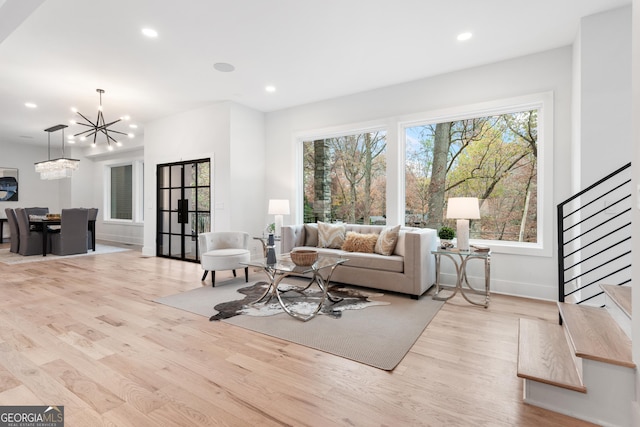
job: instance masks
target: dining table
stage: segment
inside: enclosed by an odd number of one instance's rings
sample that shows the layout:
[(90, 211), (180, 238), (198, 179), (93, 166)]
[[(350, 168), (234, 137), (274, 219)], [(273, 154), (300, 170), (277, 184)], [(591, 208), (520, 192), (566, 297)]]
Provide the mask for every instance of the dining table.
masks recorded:
[[(37, 227), (38, 231), (42, 231), (42, 253), (45, 257), (47, 253), (47, 245), (48, 235), (51, 231), (50, 226), (61, 226), (61, 218), (35, 218), (31, 217), (29, 220), (29, 225)], [(96, 220), (88, 220), (88, 230), (91, 231), (91, 248), (95, 253), (95, 224)]]

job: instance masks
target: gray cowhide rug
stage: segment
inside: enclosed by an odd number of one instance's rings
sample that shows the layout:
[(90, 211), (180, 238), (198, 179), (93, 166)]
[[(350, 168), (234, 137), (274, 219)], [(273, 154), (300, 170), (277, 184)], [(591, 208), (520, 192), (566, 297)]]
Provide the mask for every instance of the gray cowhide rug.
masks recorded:
[[(258, 299), (267, 289), (268, 283), (261, 281), (236, 291), (245, 295), (244, 299), (225, 302), (217, 304), (214, 308), (218, 313), (210, 317), (211, 321), (226, 319), (238, 315), (261, 316), (270, 316), (285, 312), (275, 296), (265, 303), (264, 301), (256, 304), (250, 304)], [(338, 319), (344, 310), (355, 310), (378, 305), (388, 305), (388, 302), (374, 301), (369, 299), (383, 294), (375, 294), (344, 287), (332, 287), (330, 292), (334, 300), (339, 299), (336, 303), (328, 299), (319, 314), (327, 315)], [(301, 287), (280, 283), (279, 288), (283, 301), (290, 310), (305, 315), (312, 313), (317, 307), (322, 295), (317, 286), (313, 286), (302, 293), (295, 291)]]

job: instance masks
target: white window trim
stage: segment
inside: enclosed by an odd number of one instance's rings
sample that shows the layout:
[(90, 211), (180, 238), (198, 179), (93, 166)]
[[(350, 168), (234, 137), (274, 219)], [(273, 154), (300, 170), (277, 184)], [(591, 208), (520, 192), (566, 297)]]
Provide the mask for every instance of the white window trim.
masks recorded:
[[(494, 253), (503, 253), (523, 255), (551, 257), (554, 239), (553, 230), (555, 207), (553, 203), (553, 172), (554, 132), (553, 120), (554, 114), (554, 102), (553, 91), (491, 101), (408, 115), (398, 119), (398, 154), (403, 172), (406, 159), (405, 134), (405, 129), (422, 124), (453, 121), (478, 117), (496, 115), (531, 109), (539, 109), (538, 122), (538, 155), (537, 162), (538, 172), (537, 235), (538, 241), (534, 243), (472, 239), (472, 242), (490, 246)], [(401, 207), (404, 211), (405, 199), (405, 189), (404, 172), (399, 178), (400, 185), (398, 189), (402, 200)]]
[[(144, 190), (143, 186), (144, 178), (143, 174), (144, 170), (143, 166), (144, 162), (141, 160), (135, 160), (126, 162), (109, 164), (105, 166), (103, 177), (104, 181), (104, 198), (103, 202), (104, 206), (104, 223), (118, 224), (123, 225), (142, 225), (144, 222), (143, 198)], [(133, 211), (131, 220), (119, 219), (110, 218), (111, 210), (111, 168), (123, 166), (132, 165), (132, 203)]]
[[(553, 196), (554, 108), (554, 93), (549, 91), (490, 101), (379, 119), (375, 121), (362, 122), (312, 130), (296, 132), (293, 136), (295, 147), (296, 200), (295, 221), (300, 224), (303, 220), (303, 212), (296, 207), (302, 206), (304, 198), (302, 184), (303, 152), (303, 141), (327, 138), (356, 133), (383, 130), (387, 130), (387, 219), (391, 222), (400, 223), (404, 220), (405, 202), (405, 179), (404, 175), (405, 155), (405, 128), (428, 122), (432, 123), (458, 120), (486, 115), (486, 116), (536, 108), (541, 110), (538, 119), (538, 219), (537, 243), (526, 243), (506, 241), (472, 239), (472, 242), (490, 246), (493, 253), (499, 253), (545, 257), (552, 257), (555, 238), (553, 225), (555, 216)], [(395, 126), (397, 133), (390, 132)]]

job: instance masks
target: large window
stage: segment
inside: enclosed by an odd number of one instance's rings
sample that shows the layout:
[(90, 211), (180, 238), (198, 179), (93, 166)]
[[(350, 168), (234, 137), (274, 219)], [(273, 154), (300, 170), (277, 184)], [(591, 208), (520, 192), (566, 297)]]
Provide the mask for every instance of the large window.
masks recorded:
[(494, 240), (538, 243), (537, 205), (538, 193), (538, 108), (511, 112), (491, 115), (473, 116), (459, 120), (415, 123), (405, 127), (405, 221), (407, 225), (439, 229), (444, 225), (455, 227), (455, 220), (446, 220), (446, 204), (449, 197), (477, 197), (480, 203), (481, 221), (472, 221), (470, 235), (472, 239)]
[(133, 201), (132, 196), (133, 192), (132, 171), (132, 165), (111, 167), (110, 210), (110, 219), (133, 220)]
[[(455, 220), (446, 219), (447, 201), (450, 197), (478, 197), (480, 205), (480, 220), (470, 220), (470, 238), (489, 245), (494, 250), (515, 254), (551, 256), (553, 237), (553, 92), (546, 92), (395, 117), (382, 118), (380, 122), (355, 124), (351, 129), (344, 127), (338, 130), (307, 132), (296, 137), (302, 148), (301, 199), (304, 222), (325, 221), (340, 221), (352, 223), (403, 225), (437, 229), (445, 225), (456, 229)], [(368, 126), (376, 126), (376, 131), (355, 131)]]
[(348, 134), (334, 137), (303, 141), (304, 222), (314, 222), (318, 221), (331, 222), (340, 221), (349, 223), (386, 224), (386, 205), (385, 201), (386, 181), (386, 132), (381, 131)]
[(125, 164), (111, 165), (106, 167), (105, 180), (105, 220), (132, 222), (143, 222), (143, 164), (140, 160)]

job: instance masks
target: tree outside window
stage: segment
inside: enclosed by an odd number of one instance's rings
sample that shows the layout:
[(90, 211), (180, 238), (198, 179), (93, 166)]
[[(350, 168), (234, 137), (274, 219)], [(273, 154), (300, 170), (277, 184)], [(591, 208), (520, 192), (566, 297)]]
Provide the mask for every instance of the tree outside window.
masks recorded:
[(446, 201), (449, 197), (464, 196), (479, 197), (482, 221), (472, 221), (471, 238), (525, 242), (537, 242), (537, 126), (538, 110), (525, 111), (445, 122), (414, 125), (405, 129), (406, 160), (405, 167), (405, 225), (439, 229), (442, 225), (455, 226), (452, 220), (446, 220)]
[(386, 131), (375, 132), (367, 132), (303, 142), (304, 217), (304, 223), (320, 221), (327, 222), (341, 221), (348, 223), (371, 224), (386, 224), (385, 216), (386, 206), (385, 200), (386, 184)]

